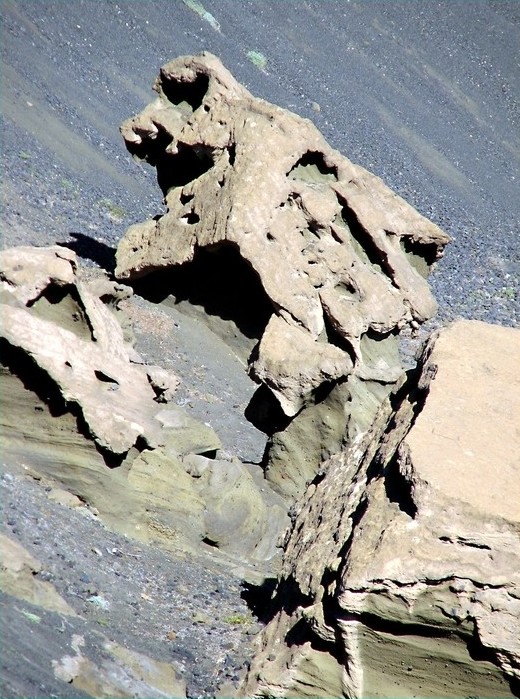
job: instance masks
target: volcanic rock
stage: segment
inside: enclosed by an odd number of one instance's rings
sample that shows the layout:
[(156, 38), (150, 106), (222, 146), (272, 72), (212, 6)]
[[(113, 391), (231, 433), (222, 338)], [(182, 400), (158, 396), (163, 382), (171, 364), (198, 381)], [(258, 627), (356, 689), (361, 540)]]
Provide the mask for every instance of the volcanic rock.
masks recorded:
[(242, 689), (242, 696), (454, 697), (481, 696), (508, 697), (517, 695), (520, 684), (520, 647), (518, 629), (520, 614), (520, 475), (518, 422), (520, 415), (518, 364), (520, 360), (520, 331), (472, 321), (460, 321), (429, 339), (416, 372), (384, 401), (370, 430), (356, 439), (344, 452), (331, 458), (320, 482), (309, 487), (296, 512), (286, 539), (283, 566), (273, 603), (272, 618), (259, 642), (258, 651)]
[[(179, 379), (161, 367), (145, 366), (127, 342), (117, 318), (108, 305), (130, 296), (131, 290), (104, 279), (87, 280), (78, 272), (74, 253), (59, 246), (49, 248), (16, 248), (0, 253), (0, 294), (2, 317), (2, 434), (5, 455), (35, 477), (69, 493), (72, 503), (79, 499), (116, 531), (175, 550), (203, 550), (209, 544), (236, 556), (242, 571), (244, 560), (264, 561), (277, 555), (277, 537), (286, 524), (286, 508), (253, 479), (247, 467), (236, 459), (233, 463), (215, 458), (222, 446), (213, 428), (194, 419), (172, 401)], [(196, 457), (209, 463), (206, 474), (194, 474), (189, 462)]]
[[(160, 96), (137, 116), (125, 122), (121, 130), (131, 154), (155, 166), (168, 213), (130, 228), (118, 246), (116, 276), (134, 283), (155, 272), (150, 288), (157, 289), (158, 282), (180, 302), (187, 299), (225, 320), (222, 332), (234, 346), (237, 326), (250, 340), (249, 372), (263, 389), (247, 416), (269, 434), (272, 446), (263, 463), (270, 483), (287, 498), (295, 500), (316, 473), (323, 458), (341, 449), (346, 424), (357, 421), (348, 404), (351, 393), (364, 394), (371, 420), (383, 386), (386, 394), (402, 372), (394, 347), (396, 334), (405, 326), (424, 322), (437, 308), (425, 278), (449, 239), (444, 233), (386, 187), (382, 181), (331, 148), (311, 122), (250, 95), (212, 54), (177, 58), (163, 67), (154, 87)], [(359, 392), (357, 385), (342, 393), (341, 424), (334, 439), (322, 439), (316, 408), (335, 387), (351, 379), (363, 380), (366, 390)], [(293, 418), (305, 414), (306, 443), (297, 448), (295, 436), (286, 431)], [(214, 299), (226, 284), (233, 289), (220, 305)], [(244, 316), (257, 317), (254, 329), (244, 327)], [(299, 474), (293, 465), (301, 461), (306, 464)], [(205, 274), (208, 267), (214, 269), (214, 278)]]

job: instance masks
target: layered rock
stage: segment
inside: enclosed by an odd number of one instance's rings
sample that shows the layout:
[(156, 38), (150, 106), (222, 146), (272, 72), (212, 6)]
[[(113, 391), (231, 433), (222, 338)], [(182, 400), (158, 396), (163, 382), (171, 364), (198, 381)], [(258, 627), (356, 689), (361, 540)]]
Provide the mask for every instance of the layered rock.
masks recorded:
[(296, 513), (286, 539), (282, 572), (273, 602), (272, 618), (259, 642), (258, 652), (241, 692), (242, 696), (317, 697), (420, 697), (515, 696), (520, 688), (520, 490), (519, 393), (520, 331), (461, 320), (430, 339), (421, 356), (418, 370), (384, 401), (369, 432), (356, 438), (345, 452), (331, 458), (320, 482), (310, 486)]
[[(425, 277), (449, 238), (385, 186), (382, 181), (332, 149), (310, 121), (256, 98), (237, 82), (216, 57), (206, 54), (178, 58), (163, 67), (155, 84), (159, 97), (139, 115), (123, 124), (122, 133), (131, 153), (155, 166), (168, 213), (130, 228), (118, 246), (116, 276), (133, 282), (162, 269), (161, 284), (179, 300), (189, 298), (227, 321), (222, 332), (235, 346), (236, 325), (251, 340), (240, 346), (242, 352), (255, 346), (248, 362), (250, 374), (262, 387), (248, 415), (272, 437), (264, 465), (269, 481), (287, 498), (297, 498), (316, 474), (324, 458), (341, 449), (347, 433), (351, 436), (369, 426), (381, 399), (396, 381), (402, 371), (395, 347), (395, 335), (405, 326), (422, 323), (436, 311)], [(223, 282), (237, 274), (235, 293), (219, 307), (214, 298), (221, 291), (217, 276), (212, 284), (204, 272), (208, 265), (218, 269)], [(244, 329), (242, 306), (258, 319), (252, 328)], [(192, 269), (189, 289), (179, 286)], [(250, 297), (259, 307), (247, 306)], [(158, 287), (157, 275), (149, 286)], [(305, 432), (305, 445), (298, 437)]]
[(75, 254), (59, 246), (48, 248), (15, 248), (0, 253), (0, 295), (2, 319), (2, 364), (1, 373), (2, 425), (4, 457), (39, 478), (46, 478), (78, 497), (114, 529), (146, 541), (155, 541), (167, 548), (199, 550), (210, 544), (240, 558), (256, 562), (268, 560), (276, 553), (276, 539), (285, 522), (285, 507), (254, 480), (248, 468), (232, 457), (220, 458), (220, 440), (211, 427), (196, 421), (172, 401), (179, 379), (160, 367), (145, 366), (126, 341), (117, 318), (104, 301), (128, 298), (132, 290), (104, 279), (87, 280), (77, 271)]

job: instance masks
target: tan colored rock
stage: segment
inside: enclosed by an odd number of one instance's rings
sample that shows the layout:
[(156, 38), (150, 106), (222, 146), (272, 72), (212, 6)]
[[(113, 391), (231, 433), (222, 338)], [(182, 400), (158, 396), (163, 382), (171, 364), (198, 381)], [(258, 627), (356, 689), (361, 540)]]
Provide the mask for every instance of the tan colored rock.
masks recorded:
[(0, 285), (2, 303), (8, 302), (9, 296), (24, 305), (37, 299), (49, 285), (65, 286), (74, 283), (76, 264), (76, 257), (74, 252), (61, 246), (54, 246), (46, 248), (28, 247), (17, 247), (2, 251), (2, 265), (0, 271)]
[[(154, 401), (155, 394), (146, 374), (141, 368), (131, 364), (121, 328), (113, 315), (100, 300), (89, 292), (87, 286), (75, 277), (75, 256), (69, 251), (61, 258), (55, 248), (38, 248), (31, 259), (28, 248), (16, 249), (0, 252), (0, 275), (9, 280), (9, 293), (24, 305), (19, 307), (2, 304), (2, 335), (9, 344), (22, 350), (53, 380), (67, 404), (76, 406), (98, 446), (115, 454), (124, 454), (141, 438), (150, 445), (156, 445), (158, 429), (154, 416), (157, 406)], [(23, 261), (24, 278), (15, 271), (19, 266), (18, 253)], [(31, 280), (31, 271), (41, 280), (35, 285)]]
[[(259, 330), (260, 340), (249, 361), (250, 374), (271, 392), (289, 419), (321, 401), (321, 394), (335, 383), (343, 383), (350, 375), (391, 386), (402, 370), (383, 354), (378, 363), (372, 363), (364, 350), (367, 343), (382, 342), (405, 326), (422, 322), (434, 314), (436, 306), (425, 279), (432, 264), (440, 257), (449, 237), (386, 187), (382, 181), (332, 149), (310, 121), (252, 96), (243, 86), (239, 85), (215, 56), (205, 53), (176, 59), (163, 67), (154, 87), (159, 96), (138, 115), (120, 127), (130, 153), (156, 166), (168, 213), (130, 228), (118, 246), (116, 276), (134, 281), (158, 270), (170, 270), (173, 280), (176, 268), (196, 262), (204, 251), (215, 255), (215, 265), (222, 250), (233, 250), (244, 265), (252, 269), (271, 309), (271, 319)], [(283, 471), (289, 462), (268, 457), (265, 466), (273, 485), (292, 500), (302, 493), (309, 479), (303, 473), (298, 482)], [(278, 430), (272, 443), (276, 452), (289, 451), (291, 438)], [(307, 434), (311, 453), (325, 452), (318, 429)], [(237, 297), (247, 298), (251, 289), (237, 287)], [(313, 461), (310, 480), (316, 474), (320, 462)], [(233, 275), (233, 269), (222, 267), (222, 275)], [(320, 421), (309, 414), (306, 425)], [(270, 412), (264, 405), (257, 414)], [(285, 491), (283, 481), (293, 484)], [(342, 447), (338, 441), (331, 453)]]
[(61, 596), (50, 582), (38, 579), (37, 575), (42, 569), (41, 563), (17, 542), (0, 533), (0, 589), (4, 592), (48, 610), (68, 615), (77, 615), (71, 607)]
[(266, 383), (279, 402), (285, 414), (292, 417), (300, 410), (313, 391), (324, 383), (336, 380), (350, 373), (353, 363), (348, 353), (333, 345), (326, 343), (316, 343), (304, 329), (290, 324), (280, 316), (273, 315), (263, 335), (258, 348), (258, 358), (250, 364), (250, 373), (256, 380)]
[[(414, 475), (417, 480), (413, 497), (420, 501), (422, 484), (434, 484), (444, 497), (454, 498), (467, 504), (489, 517), (500, 517), (512, 522), (520, 522), (520, 453), (517, 448), (520, 428), (520, 392), (518, 388), (518, 368), (520, 364), (520, 342), (518, 330), (488, 325), (474, 321), (460, 321), (438, 336), (429, 362), (438, 367), (434, 380), (430, 383), (428, 399), (406, 440), (411, 465), (421, 465)], [(442, 453), (442, 461), (436, 456)]]
[[(102, 279), (85, 280), (76, 273), (75, 256), (69, 252), (62, 258), (61, 248), (37, 249), (32, 259), (28, 249), (0, 252), (0, 273), (4, 281), (2, 311), (1, 422), (4, 459), (51, 485), (51, 497), (68, 504), (86, 503), (110, 528), (143, 541), (152, 541), (169, 550), (204, 550), (207, 541), (234, 557), (236, 565), (243, 567), (244, 561), (263, 562), (278, 554), (275, 543), (286, 522), (286, 512), (279, 502), (268, 502), (266, 482), (256, 483), (244, 464), (224, 462), (214, 458), (222, 446), (213, 428), (197, 421), (172, 402), (178, 381), (175, 376), (159, 367), (134, 363), (117, 318), (101, 299), (113, 304), (129, 296), (129, 289)], [(189, 459), (206, 460), (210, 469), (205, 476), (191, 468)]]
[[(481, 696), (514, 697), (520, 681), (520, 597), (519, 454), (520, 382), (517, 371), (520, 360), (520, 331), (461, 320), (428, 341), (416, 374), (382, 405), (369, 433), (360, 434), (343, 453), (331, 459), (320, 483), (309, 488), (295, 515), (286, 540), (282, 572), (275, 601), (279, 609), (259, 641), (259, 651), (241, 691), (243, 696), (297, 696), (302, 682), (310, 694), (323, 697), (326, 685), (335, 687), (330, 696), (366, 697), (412, 696), (451, 697)], [(318, 648), (325, 648), (343, 670), (331, 669), (329, 676), (310, 681), (307, 668)]]

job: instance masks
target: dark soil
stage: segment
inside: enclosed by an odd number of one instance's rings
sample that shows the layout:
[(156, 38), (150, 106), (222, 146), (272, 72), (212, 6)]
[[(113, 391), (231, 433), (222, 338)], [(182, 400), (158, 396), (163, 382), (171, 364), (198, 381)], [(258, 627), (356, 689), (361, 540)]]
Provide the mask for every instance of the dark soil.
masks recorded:
[[(230, 578), (216, 560), (212, 565), (208, 558), (197, 560), (191, 556), (175, 557), (151, 546), (136, 542), (107, 530), (86, 508), (73, 509), (52, 501), (47, 496), (52, 489), (28, 477), (5, 472), (0, 483), (6, 533), (20, 543), (43, 564), (37, 578), (51, 583), (80, 616), (80, 620), (48, 612), (6, 595), (2, 596), (2, 697), (71, 697), (70, 687), (53, 676), (52, 661), (72, 652), (68, 644), (73, 633), (82, 633), (92, 647), (94, 661), (101, 648), (100, 635), (154, 659), (172, 663), (180, 676), (187, 680), (189, 696), (212, 696), (221, 682), (235, 682), (251, 654), (251, 641), (260, 628), (241, 596), (247, 592), (238, 580)], [(43, 620), (36, 625), (22, 610), (35, 612)]]

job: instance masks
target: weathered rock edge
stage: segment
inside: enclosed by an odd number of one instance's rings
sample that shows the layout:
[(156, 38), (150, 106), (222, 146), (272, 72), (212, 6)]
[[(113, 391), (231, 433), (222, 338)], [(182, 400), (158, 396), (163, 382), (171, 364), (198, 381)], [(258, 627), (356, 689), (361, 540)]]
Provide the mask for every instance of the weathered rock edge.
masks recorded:
[[(269, 481), (287, 498), (296, 499), (316, 473), (322, 460), (341, 448), (345, 433), (364, 429), (373, 417), (373, 407), (397, 380), (402, 370), (393, 345), (394, 336), (404, 327), (424, 322), (437, 310), (425, 278), (450, 238), (384, 185), (382, 181), (331, 148), (310, 121), (252, 96), (229, 72), (215, 56), (207, 53), (179, 58), (162, 67), (154, 88), (160, 96), (120, 129), (131, 154), (155, 166), (168, 213), (130, 227), (117, 248), (117, 278), (134, 281), (158, 270), (172, 270), (191, 264), (207, 253), (214, 255), (215, 265), (222, 264), (222, 250), (229, 250), (253, 271), (270, 308), (248, 363), (250, 375), (273, 395), (285, 417), (282, 428), (276, 425), (269, 402), (256, 407), (273, 444), (264, 464)], [(331, 417), (311, 409), (337, 386), (343, 387), (332, 396), (325, 412), (335, 412), (332, 429), (323, 424)], [(236, 288), (237, 303), (247, 297), (250, 289)], [(301, 432), (307, 435), (305, 449), (298, 447)], [(356, 404), (361, 416), (352, 414), (349, 404)], [(296, 416), (297, 422), (288, 433), (286, 427)], [(207, 280), (200, 277), (197, 284), (204, 289)], [(209, 298), (217, 290), (206, 288)], [(224, 276), (234, 271), (222, 268)]]
[(77, 269), (75, 252), (56, 246), (47, 248), (17, 247), (0, 252), (1, 366), (1, 423), (4, 460), (20, 465), (36, 477), (50, 479), (78, 497), (116, 531), (177, 551), (215, 552), (215, 547), (229, 556), (239, 575), (245, 573), (244, 562), (250, 567), (249, 576), (278, 554), (277, 540), (286, 523), (286, 504), (235, 457), (220, 453), (220, 440), (211, 427), (196, 421), (173, 402), (179, 379), (158, 366), (145, 366), (126, 340), (115, 313), (106, 305), (130, 297), (132, 290), (101, 278), (87, 280)]
[(461, 321), (429, 338), (416, 371), (382, 405), (370, 430), (353, 442), (343, 454), (332, 457), (320, 482), (309, 487), (295, 514), (285, 542), (284, 560), (268, 623), (239, 696), (314, 697), (419, 697), (514, 696), (520, 688), (520, 476), (518, 424), (520, 413), (520, 389), (517, 368), (520, 361), (520, 331), (472, 321)]

